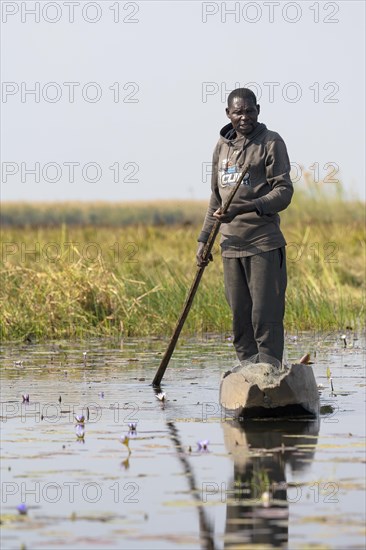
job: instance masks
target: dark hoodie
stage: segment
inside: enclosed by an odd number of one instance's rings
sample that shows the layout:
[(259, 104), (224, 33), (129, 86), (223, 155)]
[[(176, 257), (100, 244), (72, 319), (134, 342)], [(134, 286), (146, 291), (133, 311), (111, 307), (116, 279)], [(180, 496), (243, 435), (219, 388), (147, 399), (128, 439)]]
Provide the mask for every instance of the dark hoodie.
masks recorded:
[(280, 219), (278, 212), (283, 210), (290, 204), (293, 193), (293, 188), (290, 176), (290, 164), (285, 143), (277, 133), (269, 130), (260, 122), (249, 135), (238, 137), (231, 123), (221, 129), (220, 136), (213, 155), (211, 188), (212, 192), (203, 226), (198, 241), (205, 243), (216, 220), (212, 215), (226, 200), (244, 164), (250, 163), (250, 169), (234, 198), (232, 205), (239, 205), (242, 200), (252, 200), (257, 211), (236, 216), (230, 224), (224, 223), (220, 226), (222, 254), (225, 257), (239, 257), (248, 256), (282, 247), (286, 244), (284, 237), (280, 229)]

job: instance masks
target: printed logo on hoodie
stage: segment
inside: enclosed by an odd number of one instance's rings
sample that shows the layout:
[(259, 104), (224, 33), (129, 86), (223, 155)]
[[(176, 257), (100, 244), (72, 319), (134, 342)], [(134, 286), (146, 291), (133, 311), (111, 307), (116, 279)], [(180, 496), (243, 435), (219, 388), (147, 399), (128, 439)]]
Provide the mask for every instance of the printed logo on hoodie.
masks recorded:
[[(234, 186), (236, 183), (240, 174), (240, 168), (236, 165), (228, 166), (228, 160), (224, 159), (222, 162), (222, 167), (219, 173), (219, 184), (221, 187)], [(248, 171), (245, 175), (241, 185), (246, 185), (251, 186), (250, 179), (250, 175)]]

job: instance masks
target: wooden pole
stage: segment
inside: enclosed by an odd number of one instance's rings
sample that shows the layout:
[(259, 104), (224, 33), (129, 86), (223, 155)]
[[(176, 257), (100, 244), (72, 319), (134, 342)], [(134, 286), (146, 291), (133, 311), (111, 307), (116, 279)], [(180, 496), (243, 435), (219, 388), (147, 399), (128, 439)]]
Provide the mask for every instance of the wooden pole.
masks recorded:
[[(172, 337), (151, 385), (159, 387), (171, 357), (174, 351), (179, 336), (189, 312), (204, 271), (208, 263), (206, 263), (198, 268), (184, 305), (183, 310), (178, 320)], [(204, 249), (202, 257), (203, 262), (208, 262), (209, 257), (212, 249), (221, 224), (220, 220), (216, 220)], [(221, 210), (223, 214), (227, 212), (231, 203), (243, 180), (251, 165), (247, 164), (244, 167), (226, 202)]]

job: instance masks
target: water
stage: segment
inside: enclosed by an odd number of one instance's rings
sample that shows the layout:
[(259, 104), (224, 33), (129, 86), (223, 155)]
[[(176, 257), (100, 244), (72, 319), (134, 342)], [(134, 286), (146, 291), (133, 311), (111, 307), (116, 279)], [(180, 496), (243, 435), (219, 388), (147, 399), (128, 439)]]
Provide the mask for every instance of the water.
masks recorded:
[[(251, 421), (242, 426), (224, 416), (217, 401), (221, 374), (236, 363), (230, 340), (212, 335), (200, 340), (181, 340), (163, 380), (166, 401), (159, 401), (150, 385), (168, 342), (156, 339), (113, 341), (62, 342), (39, 345), (3, 344), (1, 348), (2, 423), (1, 454), (2, 548), (125, 549), (280, 548), (364, 548), (365, 534), (364, 474), (365, 470), (364, 426), (365, 404), (365, 337), (348, 330), (346, 349), (339, 334), (300, 334), (287, 336), (287, 360), (294, 361), (309, 350), (315, 359), (314, 372), (320, 388), (322, 412), (320, 419), (313, 421)], [(86, 415), (84, 440), (76, 438), (74, 413)], [(22, 515), (16, 509), (21, 502), (26, 503), (27, 513)], [(208, 440), (207, 449), (199, 450), (196, 442)], [(333, 393), (327, 375), (327, 367), (332, 371)], [(21, 403), (24, 392), (29, 394), (29, 403)], [(120, 440), (130, 431), (128, 446)], [(136, 432), (130, 430), (131, 423), (137, 423)]]

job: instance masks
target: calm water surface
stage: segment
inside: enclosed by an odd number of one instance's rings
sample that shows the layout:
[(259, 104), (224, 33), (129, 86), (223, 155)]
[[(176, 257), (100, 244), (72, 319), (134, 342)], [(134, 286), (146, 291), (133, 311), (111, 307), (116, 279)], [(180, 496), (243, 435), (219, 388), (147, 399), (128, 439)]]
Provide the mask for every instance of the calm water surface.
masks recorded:
[[(2, 344), (1, 349), (1, 482), (2, 548), (125, 549), (172, 549), (307, 548), (365, 548), (365, 446), (365, 335), (347, 331), (347, 348), (338, 333), (287, 335), (287, 358), (291, 363), (310, 350), (321, 399), (321, 415), (318, 421), (250, 421), (241, 426), (225, 416), (218, 404), (218, 391), (221, 374), (236, 363), (231, 342), (224, 337), (211, 335), (199, 340), (182, 340), (176, 350), (163, 381), (166, 400), (161, 402), (150, 385), (167, 344), (165, 340), (148, 339), (115, 341), (59, 342), (44, 344)], [(85, 438), (77, 439), (74, 414), (85, 416)], [(27, 514), (19, 514), (16, 506), (25, 502)], [(200, 450), (197, 442), (207, 440), (206, 449)], [(21, 403), (24, 392), (29, 394), (29, 403)], [(126, 434), (129, 439), (127, 447), (121, 441)], [(333, 389), (326, 371), (331, 370)], [(136, 423), (136, 431), (130, 431), (130, 423)]]

